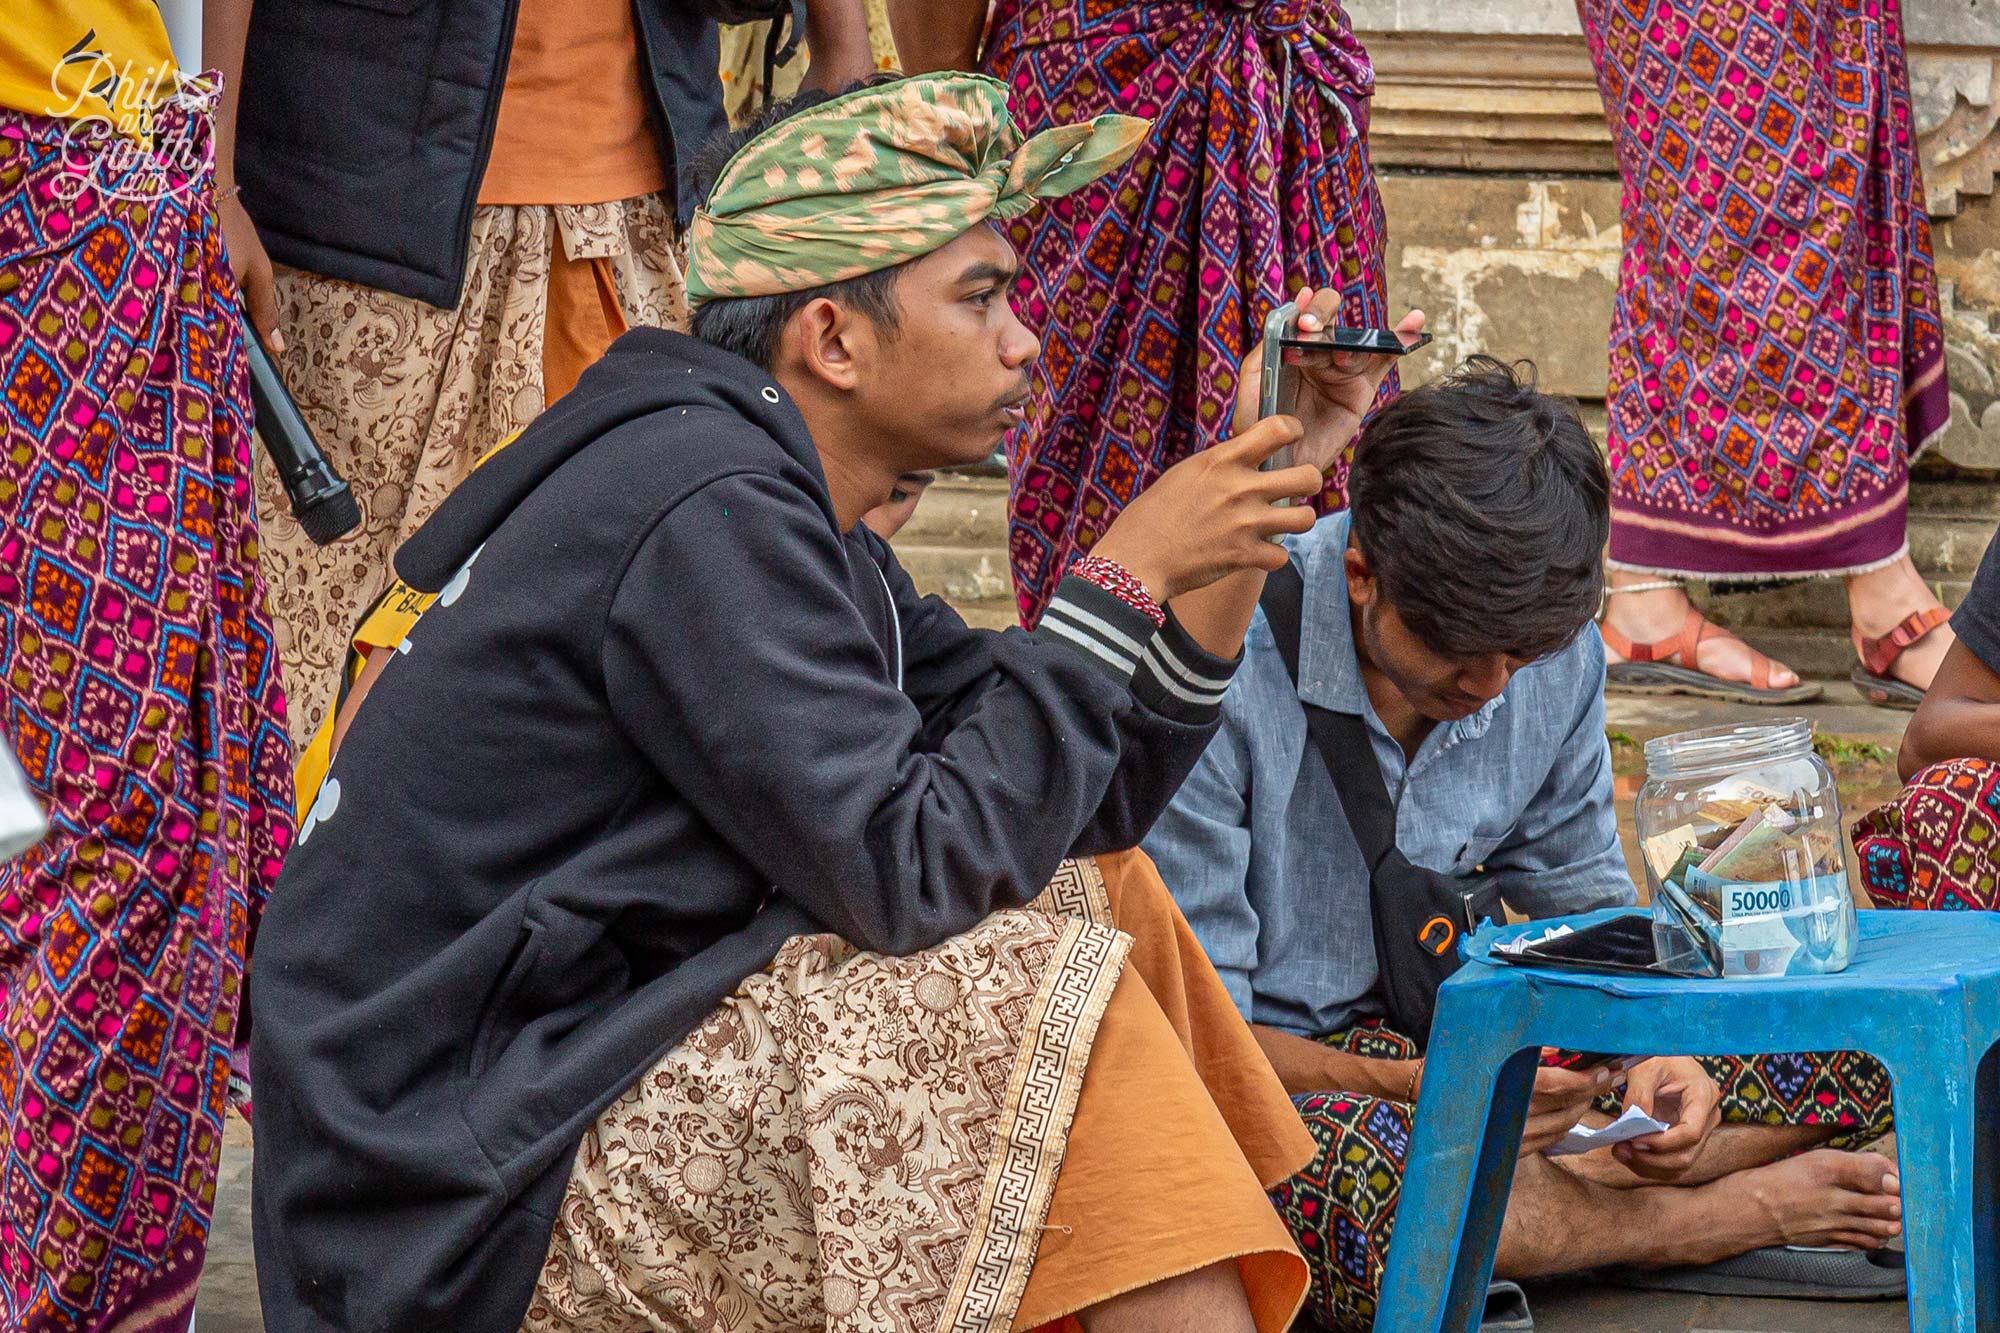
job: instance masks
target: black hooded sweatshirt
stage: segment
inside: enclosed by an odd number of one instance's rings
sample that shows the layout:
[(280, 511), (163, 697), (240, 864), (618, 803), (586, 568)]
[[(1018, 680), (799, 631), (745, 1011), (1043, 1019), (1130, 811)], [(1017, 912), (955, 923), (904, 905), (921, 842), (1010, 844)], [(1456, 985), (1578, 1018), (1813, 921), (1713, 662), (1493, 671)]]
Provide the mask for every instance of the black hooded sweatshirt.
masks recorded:
[(795, 405), (758, 367), (679, 334), (642, 329), (623, 336), (572, 392), (464, 484), (396, 555), (399, 575), (437, 598), (376, 682), (305, 822), (258, 933), (251, 985), (256, 1103), (255, 1242), (265, 1322), (273, 1330), (513, 1330), (524, 1317), (578, 1142), (594, 1118), (795, 934), (832, 931), (867, 949), (902, 955), (927, 948), (1037, 894), (1063, 857), (1135, 845), (1204, 748), (1233, 667), (1082, 580), (1068, 579), (1036, 632), (971, 630), (940, 599), (919, 597), (883, 542), (837, 526), (816, 452)]

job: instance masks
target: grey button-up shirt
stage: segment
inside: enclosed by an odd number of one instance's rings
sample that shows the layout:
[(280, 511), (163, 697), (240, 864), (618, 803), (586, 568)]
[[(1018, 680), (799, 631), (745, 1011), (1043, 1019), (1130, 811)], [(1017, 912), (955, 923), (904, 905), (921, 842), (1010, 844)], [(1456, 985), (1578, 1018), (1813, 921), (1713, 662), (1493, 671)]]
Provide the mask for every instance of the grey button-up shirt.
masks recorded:
[(1295, 690), (1260, 610), (1251, 625), (1241, 665), (1224, 701), (1222, 728), (1144, 843), (1242, 1013), (1251, 1021), (1310, 1036), (1336, 1032), (1370, 1011), (1362, 1001), (1376, 977), (1367, 873), (1327, 770), (1308, 738), (1302, 701), (1362, 717), (1398, 815), (1397, 846), (1412, 862), (1455, 875), (1497, 878), (1508, 905), (1533, 917), (1632, 903), (1637, 899), (1618, 840), (1603, 695), (1605, 669), (1601, 638), (1587, 629), (1567, 649), (1518, 671), (1500, 696), (1466, 719), (1436, 725), (1410, 761), (1371, 708), (1356, 657), (1343, 564), (1349, 518), (1335, 513), (1287, 544), (1305, 579), (1299, 685)]

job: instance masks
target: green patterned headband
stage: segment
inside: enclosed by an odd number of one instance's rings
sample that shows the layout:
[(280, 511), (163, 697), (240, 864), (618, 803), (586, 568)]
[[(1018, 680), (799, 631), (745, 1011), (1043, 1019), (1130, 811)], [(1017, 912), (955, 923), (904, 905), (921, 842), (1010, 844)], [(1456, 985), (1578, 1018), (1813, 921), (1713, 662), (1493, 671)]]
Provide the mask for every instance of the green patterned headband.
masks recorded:
[(687, 285), (692, 303), (809, 290), (887, 268), (935, 251), (988, 218), (1010, 219), (1029, 211), (1039, 200), (1069, 195), (1124, 163), (1135, 151), (1150, 122), (1118, 114), (1049, 129), (1024, 140), (1008, 109), (1006, 85), (983, 75), (945, 73), (907, 78), (854, 91), (787, 118), (744, 145), (725, 166), (689, 231)]

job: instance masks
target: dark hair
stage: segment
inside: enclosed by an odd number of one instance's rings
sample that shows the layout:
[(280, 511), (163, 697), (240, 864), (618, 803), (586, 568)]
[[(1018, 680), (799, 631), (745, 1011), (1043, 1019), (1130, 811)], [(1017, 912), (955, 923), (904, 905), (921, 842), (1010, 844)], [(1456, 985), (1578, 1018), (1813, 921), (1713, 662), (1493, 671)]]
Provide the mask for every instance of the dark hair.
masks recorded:
[(1510, 367), (1488, 356), (1474, 356), (1444, 381), (1409, 391), (1380, 410), (1363, 431), (1352, 462), (1348, 488), (1353, 537), (1389, 603), (1428, 648), (1455, 658), (1500, 652), (1526, 661), (1565, 648), (1597, 614), (1603, 594), (1603, 552), (1610, 527), (1606, 463), (1571, 401), (1537, 392), (1532, 362)]
[[(823, 297), (861, 314), (886, 335), (893, 336), (900, 324), (893, 289), (902, 264), (805, 291), (755, 297), (722, 297), (704, 302), (692, 312), (691, 333), (702, 341), (740, 356), (767, 370), (775, 359), (779, 338), (789, 318), (813, 300)], [(831, 99), (828, 93), (810, 89), (790, 99), (768, 105), (738, 129), (723, 132), (711, 138), (695, 157), (694, 172), (701, 198), (706, 199), (731, 158), (749, 141), (787, 118)], [(902, 77), (877, 74), (850, 85), (847, 92)]]

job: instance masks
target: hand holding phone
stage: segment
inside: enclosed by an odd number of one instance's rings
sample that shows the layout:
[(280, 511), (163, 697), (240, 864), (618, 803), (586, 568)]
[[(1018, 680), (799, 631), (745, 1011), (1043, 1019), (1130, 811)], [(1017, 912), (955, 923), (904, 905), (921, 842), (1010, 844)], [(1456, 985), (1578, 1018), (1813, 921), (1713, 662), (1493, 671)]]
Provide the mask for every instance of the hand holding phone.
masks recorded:
[[(1277, 307), (1266, 320), (1259, 359), (1257, 421), (1282, 414), (1297, 417), (1307, 432), (1300, 446), (1272, 460), (1272, 468), (1308, 461), (1326, 472), (1352, 440), (1394, 358), (1429, 343), (1422, 312), (1410, 311), (1396, 329), (1361, 329), (1330, 327), (1339, 314), (1338, 292), (1301, 289), (1296, 300)], [(1236, 430), (1246, 429), (1246, 402), (1240, 395)]]

